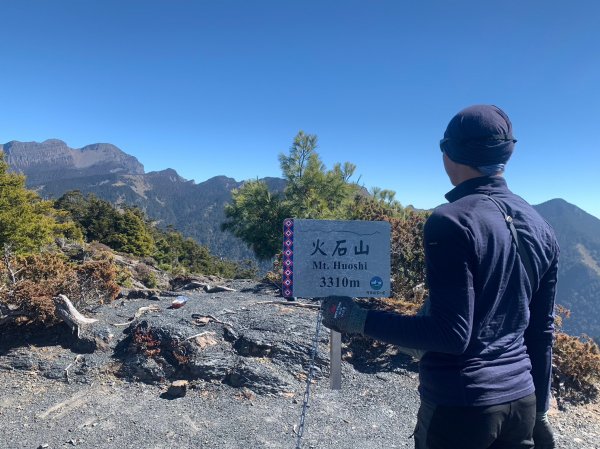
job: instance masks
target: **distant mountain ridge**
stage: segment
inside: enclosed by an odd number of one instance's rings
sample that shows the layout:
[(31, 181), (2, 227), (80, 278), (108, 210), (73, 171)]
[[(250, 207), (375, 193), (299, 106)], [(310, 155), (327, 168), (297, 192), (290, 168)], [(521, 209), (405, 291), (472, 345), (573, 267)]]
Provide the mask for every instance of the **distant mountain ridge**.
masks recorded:
[[(52, 139), (40, 143), (13, 141), (0, 146), (11, 168), (26, 175), (28, 187), (35, 189), (44, 197), (55, 198), (70, 190), (79, 190), (85, 193), (92, 193), (112, 203), (138, 206), (162, 226), (172, 225), (184, 234), (209, 247), (213, 254), (234, 259), (253, 258), (252, 253), (241, 240), (219, 229), (225, 218), (223, 206), (231, 200), (231, 191), (242, 186), (243, 182), (224, 176), (216, 176), (200, 183), (184, 179), (173, 169), (145, 173), (143, 166), (138, 160), (111, 144), (92, 144), (79, 149), (69, 148), (62, 140)], [(533, 207), (555, 228), (561, 249), (561, 255), (557, 302), (572, 310), (574, 315), (565, 322), (565, 330), (572, 334), (586, 333), (600, 342), (600, 220), (562, 199), (554, 199)], [(279, 178), (264, 178), (272, 190), (282, 191), (286, 182)]]
[(15, 170), (26, 174), (29, 183), (36, 185), (55, 179), (63, 179), (113, 173), (144, 174), (144, 166), (134, 157), (125, 153), (114, 145), (105, 143), (97, 143), (78, 149), (73, 149), (67, 146), (65, 142), (57, 139), (50, 139), (43, 142), (24, 142), (12, 141), (0, 146), (0, 151), (4, 152), (9, 165)]
[(559, 279), (557, 290), (557, 303), (566, 307), (573, 312), (571, 317), (565, 321), (564, 326), (567, 333), (575, 334), (586, 333), (600, 343), (600, 220), (562, 199), (554, 199), (535, 206), (536, 210), (551, 224), (555, 231), (560, 246)]
[[(153, 220), (163, 227), (171, 225), (184, 234), (209, 247), (213, 254), (233, 259), (254, 258), (253, 254), (241, 240), (220, 230), (221, 223), (225, 220), (224, 205), (231, 200), (231, 191), (242, 186), (243, 182), (224, 176), (217, 176), (197, 184), (193, 181), (184, 179), (173, 168), (145, 173), (143, 165), (135, 158), (111, 144), (92, 144), (79, 149), (72, 149), (59, 139), (50, 139), (40, 143), (12, 141), (0, 146), (12, 170), (26, 175), (27, 186), (46, 198), (58, 198), (67, 191), (78, 190), (85, 194), (92, 193), (101, 198), (116, 204), (126, 204), (140, 207)], [(264, 178), (268, 185), (274, 190), (282, 190), (286, 182), (278, 178)]]

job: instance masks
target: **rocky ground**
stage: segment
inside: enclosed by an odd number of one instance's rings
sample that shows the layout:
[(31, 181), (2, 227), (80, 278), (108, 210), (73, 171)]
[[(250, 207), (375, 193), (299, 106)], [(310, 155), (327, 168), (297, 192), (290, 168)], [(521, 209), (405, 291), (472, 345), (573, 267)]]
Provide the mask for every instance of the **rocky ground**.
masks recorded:
[[(84, 314), (97, 319), (94, 332), (100, 337), (96, 350), (81, 346), (65, 326), (48, 330), (26, 329), (0, 336), (0, 448), (220, 448), (295, 448), (317, 315), (316, 309), (297, 307), (278, 298), (273, 288), (248, 281), (237, 281), (226, 284), (237, 291), (210, 293), (199, 289), (176, 293), (163, 292), (154, 298), (121, 299)], [(345, 348), (342, 390), (334, 391), (329, 388), (328, 330), (321, 330), (315, 373), (301, 448), (410, 448), (418, 404), (416, 364), (404, 356), (355, 344)], [(600, 448), (600, 406), (594, 404), (552, 413), (551, 419), (558, 434), (559, 448)], [(190, 299), (182, 308), (168, 309), (177, 294), (185, 294)], [(168, 386), (178, 380), (187, 381), (177, 390)]]

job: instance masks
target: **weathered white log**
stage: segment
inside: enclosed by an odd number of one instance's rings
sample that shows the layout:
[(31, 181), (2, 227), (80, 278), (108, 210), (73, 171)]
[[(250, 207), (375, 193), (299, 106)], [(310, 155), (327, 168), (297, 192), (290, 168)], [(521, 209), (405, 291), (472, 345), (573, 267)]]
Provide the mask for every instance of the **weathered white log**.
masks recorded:
[(149, 306), (145, 306), (141, 307), (135, 312), (134, 317), (129, 318), (127, 322), (119, 323), (114, 323), (111, 325), (116, 326), (127, 326), (129, 325), (136, 319), (147, 313), (156, 312), (160, 311), (160, 307), (153, 305)]
[(99, 321), (96, 319), (88, 318), (83, 315), (77, 310), (68, 297), (60, 293), (57, 297), (53, 298), (56, 308), (57, 315), (74, 331), (77, 331), (77, 337), (81, 339), (81, 328)]
[(204, 288), (207, 293), (227, 292), (233, 292), (237, 291), (235, 289), (224, 286), (218, 286), (212, 287), (208, 286)]
[(203, 315), (196, 313), (192, 314), (194, 321), (195, 319), (194, 324), (203, 326), (208, 324), (211, 322), (213, 322), (227, 326), (232, 326), (230, 323), (224, 322), (218, 319), (212, 315)]
[(203, 331), (205, 332), (198, 333), (186, 338), (185, 341), (189, 340), (206, 335), (216, 335), (215, 332), (209, 331)]
[(210, 285), (209, 284), (197, 281), (192, 281), (184, 285), (182, 289), (185, 290), (190, 290), (202, 288), (203, 289), (210, 289)]

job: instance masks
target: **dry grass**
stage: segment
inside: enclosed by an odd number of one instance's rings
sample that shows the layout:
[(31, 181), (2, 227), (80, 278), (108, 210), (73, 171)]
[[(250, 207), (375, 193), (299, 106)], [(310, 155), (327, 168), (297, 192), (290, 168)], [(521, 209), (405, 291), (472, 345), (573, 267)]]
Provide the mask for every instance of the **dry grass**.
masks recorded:
[(3, 310), (9, 311), (5, 322), (20, 324), (35, 324), (52, 325), (58, 323), (53, 298), (61, 294), (68, 296), (76, 307), (83, 308), (113, 300), (120, 291), (116, 281), (116, 269), (111, 259), (100, 253), (96, 258), (78, 263), (70, 262), (62, 253), (46, 252), (33, 255), (8, 258), (0, 269), (0, 275), (6, 287), (0, 292), (0, 304)]
[(570, 316), (570, 311), (558, 305), (556, 311), (556, 322), (557, 330), (553, 351), (553, 387), (559, 406), (565, 402), (574, 403), (585, 403), (590, 402), (598, 398), (600, 391), (600, 348), (592, 339), (585, 335), (577, 337), (560, 332), (564, 320)]

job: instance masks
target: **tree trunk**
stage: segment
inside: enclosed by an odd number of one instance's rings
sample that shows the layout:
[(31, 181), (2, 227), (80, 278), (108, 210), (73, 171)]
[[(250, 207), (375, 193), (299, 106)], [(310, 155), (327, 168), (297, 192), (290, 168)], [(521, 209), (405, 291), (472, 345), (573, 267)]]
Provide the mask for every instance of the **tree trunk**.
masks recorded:
[(74, 349), (84, 352), (92, 352), (98, 349), (105, 349), (112, 336), (108, 330), (104, 330), (95, 325), (98, 321), (97, 319), (87, 318), (78, 311), (66, 295), (61, 294), (54, 298), (57, 315), (70, 327), (77, 339)]

